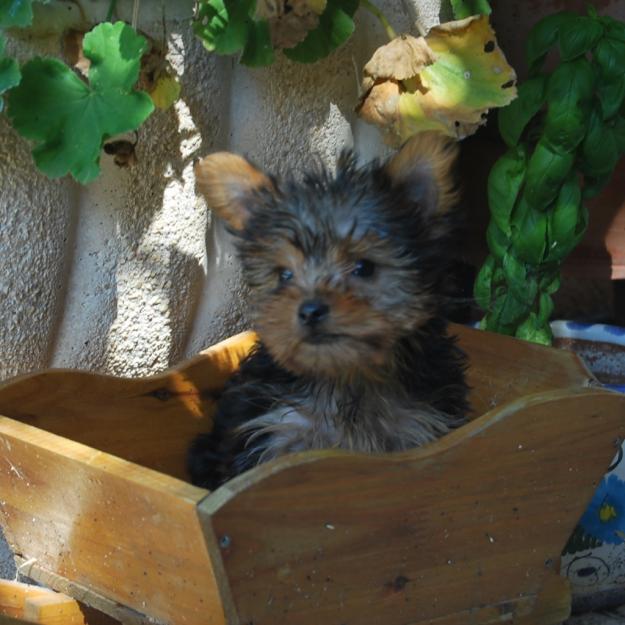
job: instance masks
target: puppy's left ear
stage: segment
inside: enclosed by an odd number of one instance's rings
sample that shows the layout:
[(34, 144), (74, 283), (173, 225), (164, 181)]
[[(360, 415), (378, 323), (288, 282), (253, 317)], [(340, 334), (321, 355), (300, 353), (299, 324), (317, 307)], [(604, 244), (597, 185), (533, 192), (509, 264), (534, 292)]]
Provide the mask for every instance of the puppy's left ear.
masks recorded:
[(198, 161), (194, 168), (197, 187), (205, 198), (209, 207), (220, 217), (226, 221), (233, 230), (238, 231), (243, 230), (250, 216), (255, 193), (262, 189), (274, 190), (274, 185), (270, 178), (244, 158), (236, 154), (225, 152), (218, 152), (210, 155)]
[(455, 141), (438, 133), (432, 132), (423, 132), (414, 136), (405, 143), (396, 155), (390, 159), (385, 168), (393, 183), (407, 187), (413, 198), (425, 208), (428, 214), (444, 214), (452, 208), (458, 198), (453, 176), (453, 166), (459, 151)]

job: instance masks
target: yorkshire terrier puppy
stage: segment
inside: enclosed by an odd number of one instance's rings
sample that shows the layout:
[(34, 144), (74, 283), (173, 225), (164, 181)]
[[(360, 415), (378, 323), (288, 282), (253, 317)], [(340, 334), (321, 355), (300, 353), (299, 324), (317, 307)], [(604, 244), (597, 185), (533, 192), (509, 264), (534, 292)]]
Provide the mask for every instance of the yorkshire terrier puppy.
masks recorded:
[(464, 355), (445, 331), (443, 286), (453, 250), (455, 192), (450, 171), (457, 152), (454, 142), (428, 132), (412, 139), (389, 162), (359, 167), (352, 152), (342, 154), (335, 174), (321, 167), (298, 182), (292, 179), (283, 182), (264, 174), (242, 157), (228, 153), (211, 154), (196, 165), (197, 184), (212, 210), (226, 221), (236, 240), (244, 277), (250, 287), (253, 321), (260, 341), (221, 394), (212, 432), (194, 440), (187, 461), (193, 483), (212, 489), (249, 468), (283, 454), (311, 449), (336, 448), (365, 452), (387, 452), (404, 450), (429, 443), (462, 423), (467, 410)]

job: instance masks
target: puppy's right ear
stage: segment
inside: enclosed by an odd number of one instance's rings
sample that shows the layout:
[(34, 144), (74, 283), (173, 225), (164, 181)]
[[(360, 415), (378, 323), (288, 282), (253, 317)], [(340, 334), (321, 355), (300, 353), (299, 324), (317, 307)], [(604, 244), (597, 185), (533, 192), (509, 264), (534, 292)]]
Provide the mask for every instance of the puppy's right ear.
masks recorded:
[(197, 161), (194, 168), (197, 187), (205, 198), (209, 207), (220, 217), (228, 223), (232, 229), (238, 231), (243, 230), (251, 214), (250, 203), (255, 192), (262, 189), (273, 190), (274, 186), (270, 178), (242, 157), (228, 152), (218, 152)]

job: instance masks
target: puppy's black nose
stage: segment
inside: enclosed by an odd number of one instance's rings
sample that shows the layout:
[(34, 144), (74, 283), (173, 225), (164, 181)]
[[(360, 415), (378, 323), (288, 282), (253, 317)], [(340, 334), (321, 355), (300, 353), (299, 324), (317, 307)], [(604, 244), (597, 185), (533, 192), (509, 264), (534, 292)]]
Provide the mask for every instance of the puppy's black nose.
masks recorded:
[(330, 310), (328, 305), (322, 301), (317, 299), (312, 300), (308, 300), (302, 303), (298, 312), (299, 323), (305, 326), (314, 326), (322, 322), (328, 315)]

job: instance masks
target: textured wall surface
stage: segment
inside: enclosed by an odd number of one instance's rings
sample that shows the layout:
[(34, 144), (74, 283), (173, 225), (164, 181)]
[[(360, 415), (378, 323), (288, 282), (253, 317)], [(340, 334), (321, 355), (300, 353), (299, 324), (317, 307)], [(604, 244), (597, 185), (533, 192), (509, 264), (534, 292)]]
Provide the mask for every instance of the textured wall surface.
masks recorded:
[[(328, 59), (310, 66), (297, 65), (282, 59), (268, 69), (252, 70), (207, 53), (190, 32), (191, 1), (180, 2), (143, 3), (137, 26), (158, 40), (167, 40), (168, 58), (183, 83), (181, 99), (167, 112), (157, 111), (139, 131), (137, 166), (120, 170), (109, 155), (102, 158), (102, 176), (84, 188), (67, 179), (50, 181), (34, 169), (27, 144), (0, 118), (0, 379), (47, 366), (76, 367), (133, 376), (150, 374), (196, 352), (245, 325), (245, 297), (230, 240), (194, 191), (193, 158), (214, 150), (226, 149), (243, 152), (271, 171), (303, 170), (313, 152), (330, 164), (343, 147), (354, 145), (366, 159), (384, 152), (377, 131), (356, 120), (353, 110), (358, 95), (355, 65), (360, 68), (385, 37), (380, 27), (368, 14), (357, 13), (357, 35)], [(440, 0), (388, 2), (381, 3), (398, 32), (409, 30), (416, 18), (427, 28), (438, 20)], [(53, 51), (59, 42), (51, 38), (39, 42), (11, 41), (12, 47), (26, 54), (33, 49)], [(132, 1), (118, 1), (120, 16), (130, 21)], [(102, 12), (108, 3), (84, 2), (87, 10)], [(166, 18), (163, 32), (162, 6)]]

